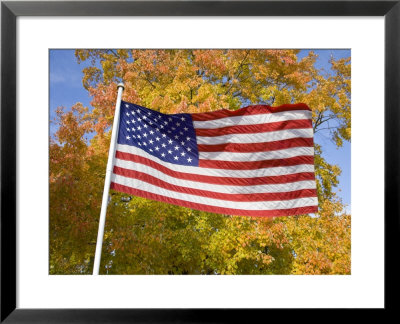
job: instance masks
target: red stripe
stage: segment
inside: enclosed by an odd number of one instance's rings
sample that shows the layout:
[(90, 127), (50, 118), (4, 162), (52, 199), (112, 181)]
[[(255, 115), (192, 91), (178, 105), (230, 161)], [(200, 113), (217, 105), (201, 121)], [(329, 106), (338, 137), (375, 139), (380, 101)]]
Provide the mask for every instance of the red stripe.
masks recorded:
[(205, 168), (225, 169), (232, 170), (252, 170), (264, 168), (273, 167), (291, 166), (303, 164), (314, 164), (314, 157), (309, 155), (304, 156), (298, 156), (290, 158), (282, 159), (277, 159), (257, 161), (249, 161), (243, 162), (229, 161), (207, 160), (199, 159), (199, 166)]
[[(279, 184), (299, 181), (314, 180), (315, 176), (313, 172), (306, 172), (275, 176), (256, 177), (248, 178), (224, 177), (209, 176), (176, 171), (170, 169), (152, 160), (136, 155), (124, 152), (116, 151), (116, 158), (142, 164), (153, 168), (172, 177), (180, 179), (205, 183), (225, 185), (245, 186), (267, 184)], [(307, 156), (308, 159), (298, 159), (298, 164), (313, 164), (313, 156)], [(242, 165), (242, 169), (252, 169), (248, 162), (230, 162), (232, 163), (236, 163), (236, 168)], [(287, 165), (296, 165), (295, 161), (291, 161), (296, 158), (290, 158)], [(200, 160), (201, 163), (207, 163), (207, 160)], [(270, 161), (284, 161), (285, 159), (279, 160), (267, 160)], [(264, 162), (264, 161), (251, 162), (251, 163)], [(257, 169), (258, 167), (253, 168)]]
[(152, 193), (118, 184), (111, 182), (110, 188), (118, 191), (132, 195), (154, 200), (185, 207), (209, 212), (216, 213), (231, 215), (256, 216), (267, 217), (287, 216), (312, 213), (318, 212), (318, 206), (311, 206), (287, 209), (273, 210), (254, 210), (254, 211), (211, 206), (203, 204), (189, 202), (184, 200), (176, 199)]
[(134, 179), (137, 179), (143, 181), (161, 188), (181, 193), (216, 199), (230, 201), (244, 202), (249, 201), (269, 201), (288, 200), (306, 197), (316, 197), (317, 193), (315, 189), (305, 189), (287, 192), (261, 193), (239, 194), (233, 194), (216, 192), (174, 185), (148, 174), (128, 169), (117, 167), (115, 165), (113, 172), (115, 174)]
[(303, 103), (297, 104), (287, 104), (276, 107), (272, 107), (267, 105), (257, 105), (249, 106), (236, 110), (229, 110), (225, 109), (211, 112), (197, 113), (191, 114), (193, 121), (202, 121), (218, 119), (229, 117), (249, 115), (262, 114), (267, 114), (287, 111), (304, 110), (311, 110), (307, 105)]
[(297, 129), (312, 128), (312, 121), (309, 119), (301, 119), (297, 120), (290, 120), (260, 124), (242, 125), (228, 126), (220, 128), (210, 129), (195, 129), (197, 136), (206, 136), (210, 137), (226, 135), (231, 134), (245, 134), (267, 132), (277, 131), (281, 130), (290, 129)]
[(259, 143), (228, 143), (212, 145), (202, 144), (198, 144), (198, 150), (204, 152), (236, 152), (240, 153), (253, 152), (262, 152), (278, 150), (296, 147), (313, 147), (313, 138), (293, 138), (283, 140)]

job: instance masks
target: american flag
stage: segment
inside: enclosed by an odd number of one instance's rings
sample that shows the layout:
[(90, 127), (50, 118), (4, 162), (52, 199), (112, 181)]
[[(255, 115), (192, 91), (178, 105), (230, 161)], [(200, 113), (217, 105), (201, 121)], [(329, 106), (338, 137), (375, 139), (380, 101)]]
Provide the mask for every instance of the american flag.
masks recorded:
[(263, 216), (285, 216), (318, 212), (318, 203), (315, 180), (314, 161), (313, 132), (310, 108), (304, 104), (293, 104), (274, 107), (263, 105), (250, 106), (234, 111), (228, 110), (200, 113), (165, 114), (134, 104), (122, 101), (121, 105), (118, 135), (111, 185), (112, 189), (132, 195), (204, 211), (232, 215)]

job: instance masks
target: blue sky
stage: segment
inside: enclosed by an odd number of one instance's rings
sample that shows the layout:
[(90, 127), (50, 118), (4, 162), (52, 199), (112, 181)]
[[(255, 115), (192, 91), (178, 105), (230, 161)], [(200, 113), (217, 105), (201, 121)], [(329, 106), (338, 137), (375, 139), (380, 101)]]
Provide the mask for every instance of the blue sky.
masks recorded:
[[(49, 77), (50, 87), (50, 97), (49, 101), (50, 107), (50, 119), (53, 119), (56, 108), (62, 106), (69, 108), (79, 101), (85, 106), (91, 107), (90, 104), (91, 99), (82, 84), (82, 69), (89, 64), (85, 62), (78, 64), (74, 54), (74, 50), (50, 50), (50, 73)], [(347, 209), (350, 213), (351, 197), (351, 144), (346, 142), (339, 150), (328, 138), (324, 133), (318, 132), (315, 136), (315, 142), (322, 145), (324, 151), (323, 156), (329, 163), (339, 165), (342, 170), (342, 174), (339, 178), (339, 195), (348, 207)], [(336, 59), (350, 56), (350, 50), (334, 50), (329, 49), (325, 50), (312, 50), (319, 56), (315, 67), (322, 68), (329, 72), (330, 70), (329, 60), (331, 55)], [(301, 50), (299, 57), (306, 56), (309, 50)], [(50, 134), (54, 132), (54, 126), (50, 124)]]

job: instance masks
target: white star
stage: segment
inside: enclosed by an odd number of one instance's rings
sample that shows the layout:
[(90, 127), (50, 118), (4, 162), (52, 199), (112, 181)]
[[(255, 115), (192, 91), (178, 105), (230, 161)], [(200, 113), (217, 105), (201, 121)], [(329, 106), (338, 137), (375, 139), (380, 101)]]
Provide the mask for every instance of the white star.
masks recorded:
[(188, 131), (188, 128), (186, 127), (183, 128), (185, 129), (183, 130)]
[(139, 127), (138, 125), (137, 130), (139, 130), (140, 132), (141, 128), (140, 125)]
[(146, 137), (148, 136), (147, 133), (144, 133), (143, 136)]
[(148, 150), (151, 152), (153, 152), (153, 150), (151, 149)]
[(167, 134), (162, 134), (162, 138), (163, 136), (165, 139), (166, 135)]
[(189, 147), (188, 146), (187, 151), (191, 151), (191, 148)]
[(137, 122), (133, 119), (132, 118), (132, 123), (135, 124)]
[(181, 130), (180, 133), (180, 135), (183, 135), (184, 134)]
[(170, 121), (172, 121), (172, 118), (170, 117), (167, 119)]
[(147, 116), (143, 116), (143, 120), (146, 120), (147, 118)]
[(175, 150), (179, 150), (179, 146), (175, 146)]
[(126, 136), (126, 139), (130, 140), (128, 139), (132, 138), (130, 136)]
[(181, 120), (184, 121), (185, 121), (185, 119), (182, 115)]
[(153, 140), (151, 140), (150, 139), (149, 144), (153, 144)]
[(130, 115), (129, 112), (126, 112), (126, 116), (129, 116)]
[(165, 127), (162, 125), (160, 125), (160, 128), (163, 129)]
[(164, 143), (162, 143), (162, 147), (164, 147), (165, 149), (166, 145), (165, 143)]
[(148, 116), (151, 116), (151, 112), (148, 112)]
[(154, 123), (151, 121), (149, 121), (149, 124), (152, 125)]
[(141, 146), (141, 144), (142, 143), (138, 142), (138, 145)]
[(167, 125), (168, 123), (168, 121), (164, 121), (164, 124)]
[(140, 122), (141, 120), (140, 116), (137, 120)]
[(175, 135), (174, 138), (177, 139), (180, 137), (177, 135)]
[(156, 145), (155, 150), (158, 151), (159, 149), (158, 145), (157, 147)]
[(174, 127), (172, 127), (172, 130), (176, 130), (176, 128)]
[(129, 132), (131, 130), (128, 128), (125, 129)]
[(184, 146), (185, 144), (184, 140), (183, 142), (182, 140), (181, 145)]
[(143, 145), (146, 146), (147, 146), (146, 142), (143, 142)]
[(135, 131), (135, 128), (133, 127), (130, 129), (133, 131)]
[(148, 128), (149, 127), (145, 124), (144, 123), (144, 128)]
[(149, 133), (153, 135), (154, 133), (151, 129)]
[(125, 104), (126, 108), (129, 108), (129, 105), (127, 104)]
[(129, 120), (128, 122), (127, 120), (127, 124), (130, 124)]
[(175, 156), (174, 159), (177, 160), (178, 160), (178, 156)]
[(136, 113), (140, 113), (140, 110), (139, 109), (135, 110), (138, 112)]
[(168, 141), (169, 144), (172, 144), (173, 141), (170, 139)]
[(170, 150), (167, 151), (169, 152), (167, 153), (172, 154), (172, 151)]
[(157, 141), (161, 140), (160, 139), (157, 135), (156, 140)]
[(140, 139), (142, 137), (139, 135), (136, 136)]
[(177, 127), (181, 125), (180, 124), (178, 121), (176, 124)]
[(189, 163), (193, 160), (189, 157), (187, 160)]
[(134, 135), (132, 135), (132, 138), (136, 138), (136, 136)]
[(185, 156), (186, 153), (185, 152), (181, 152), (181, 156)]
[(161, 156), (164, 157), (165, 157), (165, 153), (162, 153)]
[(190, 137), (186, 137), (187, 141), (190, 141)]

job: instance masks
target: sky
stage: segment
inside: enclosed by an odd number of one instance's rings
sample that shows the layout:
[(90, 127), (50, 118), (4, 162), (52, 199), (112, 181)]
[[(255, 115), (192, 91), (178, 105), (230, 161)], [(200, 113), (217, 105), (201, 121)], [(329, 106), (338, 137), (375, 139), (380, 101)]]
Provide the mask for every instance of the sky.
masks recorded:
[[(82, 86), (83, 69), (90, 64), (86, 62), (78, 63), (73, 50), (66, 50), (50, 50), (49, 78), (50, 92), (49, 104), (50, 112), (50, 121), (54, 118), (56, 108), (62, 106), (68, 109), (78, 102), (90, 108), (91, 99), (87, 90)], [(326, 133), (319, 132), (315, 134), (314, 140), (324, 148), (323, 156), (329, 163), (339, 165), (343, 173), (339, 177), (338, 195), (342, 198), (344, 204), (347, 205), (346, 210), (350, 213), (351, 203), (351, 144), (347, 142), (340, 148), (336, 148), (335, 144), (327, 137)], [(313, 50), (318, 56), (316, 64), (316, 68), (322, 68), (330, 73), (330, 67), (329, 60), (332, 56), (336, 59), (352, 56), (350, 50), (343, 50), (325, 49), (323, 50)], [(299, 54), (299, 58), (305, 57), (310, 50), (302, 50)], [(53, 134), (55, 130), (54, 125), (50, 124), (50, 133)]]

